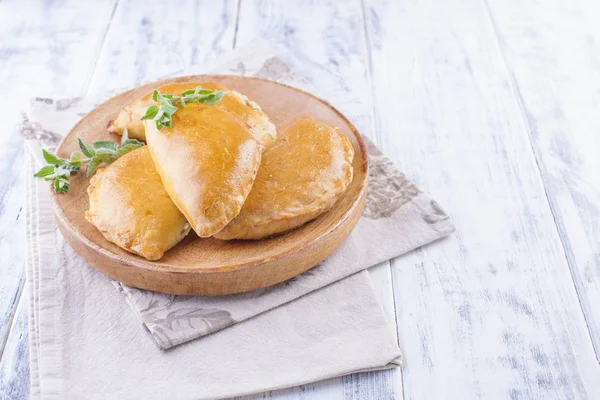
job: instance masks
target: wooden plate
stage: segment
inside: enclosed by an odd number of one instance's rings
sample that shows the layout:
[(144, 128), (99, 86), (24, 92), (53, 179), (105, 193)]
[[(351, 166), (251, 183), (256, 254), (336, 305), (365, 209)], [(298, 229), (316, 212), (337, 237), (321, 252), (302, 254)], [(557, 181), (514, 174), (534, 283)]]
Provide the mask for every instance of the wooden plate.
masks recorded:
[(67, 157), (78, 148), (77, 137), (81, 137), (90, 142), (110, 139), (118, 141), (118, 137), (106, 132), (107, 123), (116, 117), (123, 106), (165, 83), (214, 81), (245, 94), (260, 105), (279, 130), (305, 114), (338, 128), (349, 138), (355, 149), (353, 182), (334, 208), (314, 221), (284, 235), (259, 241), (221, 241), (214, 239), (200, 239), (193, 233), (155, 262), (149, 261), (125, 251), (106, 240), (98, 230), (85, 219), (84, 214), (89, 205), (87, 191), (89, 181), (81, 172), (72, 177), (68, 194), (53, 195), (54, 210), (61, 232), (74, 250), (93, 266), (113, 278), (135, 287), (173, 294), (218, 295), (244, 292), (272, 285), (291, 278), (315, 266), (331, 254), (347, 237), (357, 222), (364, 207), (366, 195), (367, 159), (364, 144), (354, 126), (338, 111), (326, 102), (310, 94), (288, 86), (262, 79), (244, 77), (203, 75), (170, 79), (148, 84), (118, 95), (91, 111), (72, 129), (59, 146), (58, 155)]

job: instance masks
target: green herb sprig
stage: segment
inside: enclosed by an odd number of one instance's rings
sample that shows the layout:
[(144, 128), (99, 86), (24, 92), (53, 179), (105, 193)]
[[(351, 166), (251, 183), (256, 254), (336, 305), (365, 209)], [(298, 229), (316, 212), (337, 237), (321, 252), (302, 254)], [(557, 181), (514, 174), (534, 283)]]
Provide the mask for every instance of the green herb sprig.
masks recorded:
[(222, 91), (215, 91), (204, 89), (200, 86), (199, 87), (182, 92), (180, 96), (172, 94), (161, 94), (158, 90), (154, 90), (152, 96), (153, 100), (159, 103), (159, 105), (151, 105), (146, 111), (145, 115), (140, 118), (140, 120), (154, 120), (157, 128), (160, 131), (163, 127), (172, 128), (172, 116), (178, 109), (177, 105), (181, 105), (182, 107), (186, 107), (186, 103), (203, 103), (213, 105), (219, 102), (223, 97), (225, 93)]
[(87, 177), (91, 177), (102, 164), (110, 164), (123, 155), (128, 153), (144, 145), (144, 143), (134, 139), (129, 139), (127, 130), (125, 128), (120, 145), (111, 141), (97, 141), (90, 145), (82, 139), (78, 137), (78, 141), (81, 151), (74, 151), (71, 155), (69, 159), (63, 159), (43, 149), (43, 157), (48, 164), (40, 169), (34, 176), (49, 181), (53, 181), (53, 188), (55, 193), (65, 193), (69, 191), (70, 184), (68, 177), (73, 173), (79, 171), (83, 164), (87, 163), (86, 172)]

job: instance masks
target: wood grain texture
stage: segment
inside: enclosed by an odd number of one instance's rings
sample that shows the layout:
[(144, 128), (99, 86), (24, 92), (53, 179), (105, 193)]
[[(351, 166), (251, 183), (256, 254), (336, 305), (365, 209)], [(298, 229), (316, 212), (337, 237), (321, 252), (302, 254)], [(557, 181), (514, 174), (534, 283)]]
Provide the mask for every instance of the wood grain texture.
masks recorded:
[(177, 1), (176, 7), (165, 7), (164, 3), (157, 1), (133, 0), (120, 0), (116, 9), (94, 73), (89, 85), (89, 93), (102, 93), (108, 90), (134, 87), (142, 83), (160, 79), (193, 65), (201, 65), (204, 61), (213, 59), (223, 52), (232, 49), (237, 15), (237, 4), (236, 0), (212, 1), (201, 1), (187, 0)]
[[(223, 26), (216, 30), (205, 30), (202, 34), (191, 37), (193, 45), (200, 46), (195, 54), (179, 47), (176, 56), (183, 65), (200, 64), (206, 59), (215, 58), (222, 49), (230, 49), (234, 39), (239, 0), (222, 2), (227, 6), (220, 7), (217, 1), (178, 1), (177, 13), (168, 12), (163, 15), (164, 3), (150, 1), (135, 1), (120, 0), (115, 13), (115, 22), (111, 23), (93, 79), (89, 86), (90, 93), (100, 92), (105, 88), (115, 88), (131, 86), (144, 80), (158, 79), (166, 72), (160, 64), (149, 61), (150, 54), (147, 49), (131, 52), (124, 51), (125, 48), (143, 48), (146, 37), (168, 37), (168, 33), (178, 20), (188, 33), (188, 27), (222, 20)], [(298, 57), (292, 66), (304, 75), (310, 74), (312, 82), (325, 89), (316, 93), (321, 95), (331, 89), (340, 94), (335, 100), (328, 96), (327, 100), (331, 101), (348, 115), (361, 132), (373, 138), (370, 128), (371, 105), (355, 107), (360, 110), (358, 118), (350, 101), (348, 109), (343, 105), (348, 87), (346, 81), (354, 81), (362, 90), (369, 87), (363, 81), (366, 71), (362, 68), (349, 68), (343, 64), (350, 59), (353, 66), (360, 62), (364, 67), (366, 60), (363, 52), (358, 50), (347, 55), (346, 47), (356, 48), (357, 44), (364, 45), (364, 35), (355, 21), (361, 11), (358, 1), (348, 2), (347, 15), (354, 15), (352, 23), (332, 19), (336, 12), (333, 4), (313, 4), (303, 12), (298, 1), (289, 8), (276, 6), (277, 11), (269, 14), (269, 24), (283, 23), (298, 18), (296, 40), (291, 47), (293, 52), (301, 43), (310, 52), (313, 47), (321, 51), (331, 51), (332, 66), (337, 62), (345, 71), (358, 71), (358, 73), (347, 72), (335, 77), (329, 69), (319, 67), (324, 60), (317, 58)], [(327, 399), (379, 399), (378, 394), (394, 391), (394, 399), (401, 399), (400, 370), (371, 374), (355, 374), (353, 382), (343, 382), (340, 378), (270, 393), (247, 397), (254, 399)], [(244, 14), (244, 31), (238, 37), (238, 47), (248, 43), (257, 38), (266, 38), (281, 43), (282, 31), (261, 31), (262, 21), (254, 18), (255, 12), (251, 7), (261, 5), (243, 0), (239, 11)], [(390, 321), (394, 321), (393, 302), (389, 262), (374, 268), (374, 283), (378, 288)], [(172, 51), (167, 40), (153, 41), (152, 52), (167, 54)], [(319, 10), (322, 14), (319, 24), (310, 24), (312, 10)], [(144, 16), (149, 16), (145, 26), (152, 25), (152, 31), (142, 29)], [(103, 73), (113, 65), (118, 65), (118, 70), (111, 74)], [(328, 39), (312, 41), (313, 37), (326, 35)], [(342, 36), (353, 40), (336, 39), (336, 30)], [(385, 378), (369, 379), (373, 375)], [(137, 80), (131, 81), (131, 76), (138, 76)], [(209, 43), (211, 47), (201, 47)]]
[(0, 3), (0, 80), (5, 84), (4, 89), (15, 96), (1, 101), (12, 103), (16, 121), (22, 108), (31, 97), (40, 96), (64, 97), (81, 95), (85, 88), (93, 71), (115, 4), (115, 0), (101, 0), (94, 2), (94, 7), (87, 6), (80, 1), (68, 0), (61, 0), (51, 3), (40, 0), (23, 2), (19, 0), (5, 0)]
[(6, 349), (0, 361), (0, 399), (28, 399), (30, 392), (29, 362), (28, 341), (27, 300), (24, 298), (19, 304), (16, 313), (13, 325), (6, 345)]
[(0, 252), (2, 261), (0, 268), (0, 358), (2, 358), (3, 351), (17, 305), (19, 301), (25, 278), (24, 270), (25, 254), (25, 245), (24, 241), (25, 229), (22, 207), (25, 197), (25, 185), (24, 170), (20, 161), (24, 153), (24, 145), (20, 136), (16, 130), (11, 130), (5, 135), (0, 135), (0, 146), (5, 149), (10, 149), (0, 160), (0, 176), (4, 177), (0, 186)]
[(316, 219), (285, 234), (261, 240), (239, 240), (223, 241), (212, 238), (199, 239), (193, 233), (169, 251), (158, 261), (150, 261), (130, 253), (107, 241), (99, 230), (86, 220), (85, 213), (89, 208), (88, 193), (89, 179), (82, 174), (72, 177), (69, 193), (52, 195), (54, 211), (60, 230), (71, 247), (91, 265), (113, 278), (134, 287), (178, 295), (221, 295), (245, 292), (276, 284), (296, 276), (315, 266), (329, 256), (348, 236), (360, 218), (366, 198), (367, 162), (366, 148), (359, 133), (347, 119), (329, 104), (306, 92), (264, 79), (221, 75), (217, 76), (204, 75), (168, 79), (141, 86), (111, 99), (94, 109), (78, 122), (59, 145), (57, 155), (66, 158), (79, 148), (78, 137), (89, 143), (114, 138), (105, 130), (108, 122), (115, 119), (124, 106), (161, 86), (172, 83), (213, 82), (246, 95), (258, 103), (280, 132), (303, 116), (309, 116), (325, 124), (337, 127), (340, 133), (346, 136), (354, 148), (353, 179), (346, 190), (329, 211)]
[(600, 55), (600, 26), (595, 17), (600, 14), (600, 3), (590, 1), (530, 1), (528, 7), (516, 8), (520, 1), (487, 2), (491, 21), (498, 37), (498, 42), (510, 73), (510, 83), (520, 106), (543, 179), (547, 195), (557, 226), (596, 351), (596, 356), (600, 360), (600, 248), (600, 157)]
[(368, 0), (366, 4), (367, 28), (372, 54), (371, 60), (378, 131), (388, 133), (381, 138), (384, 149), (427, 192), (444, 204), (456, 223), (457, 231), (452, 238), (413, 253), (394, 262), (393, 273), (400, 342), (405, 353), (404, 394), (406, 399), (435, 398), (596, 398), (600, 392), (599, 369), (535, 161), (530, 147), (526, 129), (484, 7), (479, 1), (430, 1), (401, 2)]
[[(328, 1), (290, 1), (282, 2), (251, 0), (241, 0), (236, 40), (236, 47), (248, 45), (259, 39), (267, 40), (275, 45), (287, 48), (291, 58), (287, 62), (316, 88), (316, 94), (323, 97), (348, 116), (361, 133), (380, 145), (379, 136), (373, 129), (373, 106), (371, 98), (362, 4), (357, 0), (340, 3)], [(329, 381), (276, 392), (272, 397), (279, 399), (373, 399), (402, 398), (401, 369), (388, 371), (353, 375), (345, 379), (340, 378)], [(391, 326), (395, 326), (395, 314), (389, 261), (370, 269), (370, 274)], [(261, 395), (247, 397), (252, 399), (267, 398)]]
[[(3, 150), (3, 156), (0, 162), (0, 173), (3, 177), (0, 184), (0, 251), (2, 261), (0, 267), (0, 351), (1, 355), (20, 295), (24, 280), (24, 227), (21, 211), (25, 196), (22, 158), (24, 154), (24, 147), (17, 131), (11, 128), (19, 121), (21, 111), (26, 108), (26, 102), (31, 96), (52, 94), (57, 96), (78, 95), (89, 78), (114, 5), (114, 1), (98, 1), (94, 11), (75, 1), (61, 1), (56, 4), (59, 8), (44, 7), (42, 1), (28, 2), (25, 10), (23, 2), (10, 0), (0, 2), (0, 81), (5, 92), (11, 95), (1, 97), (0, 103), (5, 115), (5, 131), (0, 136), (0, 146)], [(27, 15), (27, 18), (17, 18), (18, 15)], [(68, 78), (70, 85), (63, 85)]]
[[(585, 339), (585, 326), (560, 247), (565, 250), (594, 341), (598, 348), (597, 305), (598, 260), (597, 165), (598, 44), (597, 1), (543, 1), (389, 2), (364, 0), (369, 35), (365, 42), (358, 0), (337, 8), (333, 2), (179, 1), (175, 13), (159, 2), (121, 0), (104, 41), (114, 2), (45, 2), (1, 0), (0, 9), (0, 82), (22, 100), (32, 95), (65, 96), (126, 86), (155, 78), (189, 63), (197, 64), (236, 43), (239, 47), (261, 37), (289, 47), (295, 55), (295, 66), (364, 133), (373, 138), (422, 187), (447, 206), (458, 226), (458, 234), (452, 239), (395, 261), (393, 279), (398, 304), (391, 302), (392, 277), (386, 264), (377, 268), (375, 283), (381, 290), (384, 309), (399, 320), (400, 342), (406, 356), (403, 390), (399, 371), (362, 374), (251, 397), (286, 399), (370, 399), (405, 398), (595, 398), (598, 372), (591, 346)], [(15, 399), (27, 394), (26, 356), (18, 339), (23, 311), (18, 310), (1, 364), (0, 387)], [(21, 188), (1, 182), (0, 243), (3, 262), (7, 250), (20, 246), (10, 233), (17, 220)], [(15, 310), (11, 299), (20, 289), (19, 259), (0, 264), (0, 288), (14, 288), (0, 294), (0, 309)], [(371, 95), (367, 66), (371, 63), (378, 135), (371, 128)], [(532, 147), (542, 174), (543, 188), (531, 152)], [(10, 135), (0, 135), (0, 144), (14, 143)], [(14, 171), (12, 162), (0, 165), (2, 171)], [(102, 49), (92, 81), (87, 80)], [(562, 246), (551, 219), (556, 218)], [(1, 105), (19, 110), (18, 102), (6, 104)], [(234, 37), (239, 2), (238, 37)], [(547, 193), (552, 212), (543, 204)], [(21, 149), (7, 158), (18, 160)], [(365, 55), (368, 46), (373, 54), (370, 60)], [(184, 36), (174, 29), (179, 23)]]
[[(348, 2), (342, 10), (336, 10), (334, 3), (318, 2), (289, 2), (285, 6), (263, 2), (241, 1), (238, 34), (234, 39), (238, 2), (227, 2), (222, 15), (215, 2), (180, 2), (178, 14), (167, 13), (165, 19), (161, 19), (161, 5), (153, 2), (143, 2), (144, 7), (126, 6), (129, 2), (121, 1), (115, 13), (115, 22), (111, 25), (102, 52), (111, 56), (102, 56), (97, 67), (97, 74), (90, 85), (90, 92), (99, 92), (104, 87), (116, 88), (134, 84), (126, 76), (140, 76), (139, 80), (159, 78), (164, 72), (159, 64), (148, 62), (148, 51), (127, 52), (122, 50), (145, 45), (142, 20), (148, 14), (152, 25), (153, 51), (158, 53), (170, 51), (165, 41), (157, 41), (157, 37), (168, 37), (169, 26), (179, 18), (185, 18), (183, 25), (197, 24), (200, 17), (212, 21), (227, 21), (227, 25), (207, 32), (202, 37), (194, 36), (194, 43), (213, 43), (211, 47), (192, 58), (189, 52), (182, 50), (176, 52), (183, 62), (194, 64), (201, 63), (204, 57), (211, 58), (236, 40), (238, 46), (249, 44), (256, 39), (261, 38), (270, 40), (277, 44), (287, 44), (296, 56), (292, 66), (317, 86), (319, 95), (327, 94), (327, 99), (349, 116), (361, 132), (376, 140), (372, 128), (372, 106), (369, 96), (363, 95), (370, 92), (367, 77), (364, 34), (362, 26), (362, 11), (359, 1)], [(385, 381), (367, 378), (367, 374), (357, 374), (362, 378), (350, 384), (339, 379), (332, 383), (307, 385), (301, 388), (280, 391), (275, 396), (279, 398), (344, 398), (346, 393), (353, 393), (346, 387), (372, 392), (371, 398), (377, 398), (378, 392), (392, 391), (400, 399), (402, 393), (399, 369), (379, 374), (386, 377)], [(390, 322), (395, 319), (389, 262), (372, 269), (372, 275)], [(101, 72), (113, 65), (119, 65), (118, 71), (109, 75)], [(315, 13), (320, 16), (318, 20), (312, 21)], [(211, 33), (218, 33), (217, 37), (211, 39)], [(295, 31), (290, 37), (290, 29)], [(126, 42), (123, 37), (132, 39)], [(263, 398), (269, 394), (255, 397)], [(122, 12), (127, 7), (128, 13)]]
[[(128, 19), (140, 16), (150, 8), (161, 10), (165, 6), (155, 2), (137, 2), (128, 8), (128, 15), (120, 13), (121, 23), (110, 24), (113, 12), (118, 13), (117, 0), (96, 0), (91, 8), (87, 2), (63, 0), (52, 2), (40, 1), (1, 0), (0, 5), (0, 78), (3, 89), (12, 96), (0, 98), (0, 103), (7, 116), (15, 119), (4, 123), (9, 126), (17, 122), (30, 96), (46, 96), (56, 98), (82, 95), (89, 88), (96, 89), (90, 79), (95, 71), (102, 71), (111, 63), (119, 64), (119, 72), (130, 69), (143, 79), (158, 78), (162, 72), (159, 65), (148, 62), (148, 52), (141, 51), (133, 63), (128, 64), (115, 49), (125, 43), (121, 38), (130, 37), (143, 43), (143, 36), (130, 35), (129, 29), (135, 30), (139, 25), (132, 25)], [(0, 171), (10, 177), (0, 183), (0, 253), (3, 261), (0, 265), (0, 342), (6, 353), (19, 356), (2, 359), (2, 372), (0, 376), (0, 386), (23, 396), (14, 398), (27, 398), (29, 387), (27, 354), (16, 347), (27, 343), (27, 339), (12, 340), (27, 330), (17, 324), (23, 316), (17, 315), (14, 324), (12, 316), (17, 305), (24, 278), (24, 250), (22, 218), (19, 213), (25, 194), (22, 184), (20, 159), (23, 155), (23, 147), (17, 132), (0, 135), (0, 146), (8, 150), (0, 162)], [(213, 56), (204, 44), (211, 43), (211, 47), (230, 46), (233, 41), (237, 5), (230, 1), (224, 3), (228, 8), (221, 7), (220, 2), (205, 1), (197, 2), (177, 3), (183, 19), (174, 14), (153, 13), (153, 31), (158, 32), (179, 22), (185, 26), (201, 26), (200, 17), (211, 21), (222, 21), (223, 25), (219, 30), (219, 40), (208, 31), (195, 38), (198, 47), (184, 63), (202, 62), (205, 57)], [(112, 89), (133, 84), (117, 77), (109, 76), (103, 83)], [(169, 52), (166, 41), (155, 47), (165, 54)], [(12, 324), (16, 330), (7, 342), (8, 328)], [(109, 58), (99, 58), (102, 53), (116, 52)], [(130, 2), (124, 0), (119, 2), (126, 8)], [(27, 18), (16, 18), (20, 15), (27, 15)], [(16, 376), (10, 371), (20, 371)]]
[[(100, 92), (104, 86), (108, 88), (124, 87), (135, 83), (128, 80), (127, 76), (138, 76), (140, 80), (159, 78), (162, 73), (161, 65), (148, 61), (149, 51), (144, 48), (133, 52), (121, 51), (126, 48), (142, 46), (145, 38), (168, 37), (165, 33), (179, 20), (184, 27), (199, 25), (199, 19), (228, 22), (217, 31), (218, 39), (211, 36), (213, 30), (192, 38), (195, 43), (213, 43), (204, 55), (199, 49), (196, 58), (190, 57), (190, 52), (182, 51), (177, 53), (182, 61), (195, 64), (203, 62), (203, 57), (214, 58), (213, 47), (227, 49), (228, 42), (234, 43), (235, 20), (239, 2), (226, 2), (227, 7), (223, 7), (225, 15), (220, 14), (218, 2), (209, 1), (193, 2), (178, 2), (178, 13), (162, 13), (163, 6), (155, 2), (130, 2), (121, 0), (115, 12), (115, 22), (111, 23), (96, 70), (98, 74), (89, 85), (90, 92)], [(355, 97), (359, 100), (367, 99), (361, 92), (369, 86), (365, 80), (366, 57), (361, 47), (365, 45), (363, 32), (361, 28), (360, 3), (353, 0), (343, 12), (341, 16), (349, 16), (348, 20), (341, 19), (333, 4), (311, 4), (306, 11), (317, 10), (322, 16), (318, 24), (311, 24), (311, 14), (302, 11), (298, 2), (288, 9), (276, 6), (278, 12), (270, 14), (270, 24), (276, 24), (278, 18), (283, 18), (283, 22), (299, 19), (296, 25), (296, 42), (291, 44), (292, 50), (300, 45), (313, 55), (312, 59), (301, 55), (293, 68), (302, 68), (301, 73), (311, 75), (311, 81), (326, 90), (332, 89), (339, 93), (334, 103), (338, 106), (345, 101), (348, 89), (352, 89), (352, 84), (359, 89)], [(390, 321), (394, 321), (392, 289), (388, 262), (372, 270), (384, 272), (372, 274), (376, 276), (374, 283), (380, 289), (385, 311), (389, 312)], [(324, 390), (322, 385), (315, 384), (292, 391), (291, 398), (306, 397), (334, 398), (330, 395), (333, 389), (342, 399), (344, 391), (332, 384), (327, 384), (328, 390)], [(365, 130), (371, 126), (371, 105), (355, 107), (360, 113), (352, 113), (353, 101), (348, 101), (348, 110), (343, 106), (344, 112), (351, 115), (353, 123), (373, 138), (372, 132)], [(245, 18), (247, 29), (245, 33), (260, 32), (261, 20), (253, 18)], [(384, 384), (394, 388), (397, 396), (401, 396), (399, 371), (391, 371), (395, 379), (390, 379)], [(281, 43), (285, 31), (261, 32), (261, 36)], [(315, 57), (316, 51), (332, 53), (327, 59), (331, 69), (339, 75), (333, 75), (328, 68), (318, 67), (324, 62), (322, 57)], [(152, 51), (168, 53), (167, 40), (153, 41)], [(142, 29), (144, 15), (150, 15), (151, 31)], [(109, 75), (102, 72), (112, 65), (118, 65), (118, 70)], [(376, 395), (380, 390), (361, 380)], [(245, 13), (255, 13), (243, 2)], [(323, 40), (311, 41), (315, 37), (327, 37)], [(338, 39), (336, 31), (341, 37), (349, 39)], [(310, 29), (316, 29), (319, 33), (313, 33)], [(61, 12), (69, 12), (63, 8)], [(104, 74), (104, 78), (96, 77)]]

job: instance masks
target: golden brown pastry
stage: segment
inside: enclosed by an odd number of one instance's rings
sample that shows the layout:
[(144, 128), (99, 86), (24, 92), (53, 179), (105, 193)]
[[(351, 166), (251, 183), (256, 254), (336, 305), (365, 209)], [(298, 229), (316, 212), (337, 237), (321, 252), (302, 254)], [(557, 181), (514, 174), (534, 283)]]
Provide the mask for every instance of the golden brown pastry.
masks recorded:
[(223, 108), (237, 117), (238, 119), (262, 145), (266, 148), (274, 143), (277, 135), (275, 126), (269, 119), (258, 104), (250, 100), (244, 95), (236, 91), (229, 90), (213, 82), (206, 82), (198, 84), (194, 84), (193, 89), (197, 86), (202, 86), (203, 88), (215, 91), (220, 90), (226, 93), (222, 99), (217, 105)]
[[(217, 105), (231, 113), (249, 130), (252, 135), (266, 147), (270, 146), (276, 140), (276, 128), (259, 106), (243, 95), (235, 91), (231, 91), (213, 82), (202, 82), (198, 83), (187, 83), (171, 84), (163, 86), (158, 89), (161, 93), (178, 94), (184, 91), (201, 86), (206, 89), (215, 91), (220, 90), (226, 93)], [(151, 92), (123, 108), (116, 120), (110, 122), (108, 128), (109, 132), (122, 135), (124, 129), (127, 128), (129, 137), (145, 141), (145, 131), (143, 123), (140, 119), (145, 113), (148, 107), (156, 103), (152, 99)]]
[(239, 215), (214, 236), (219, 239), (258, 239), (291, 230), (315, 218), (332, 207), (352, 181), (353, 173), (352, 162), (355, 151), (348, 139), (335, 128), (321, 123), (309, 117), (302, 117), (280, 135), (276, 143), (264, 153), (262, 163), (253, 187)]
[(213, 236), (238, 214), (253, 184), (261, 160), (262, 146), (238, 120), (235, 116), (220, 107), (198, 103), (190, 103), (184, 108), (180, 108), (172, 117), (172, 128), (156, 129), (155, 121), (149, 120), (145, 121), (147, 143), (158, 172), (167, 191), (172, 200), (183, 213), (199, 237)]
[(167, 251), (184, 238), (190, 230), (190, 225), (168, 195), (155, 168), (147, 146), (143, 146), (123, 156), (107, 167), (98, 170), (91, 180), (88, 192), (90, 205), (85, 218), (98, 228), (107, 240), (130, 252), (137, 254), (150, 260), (158, 260)]

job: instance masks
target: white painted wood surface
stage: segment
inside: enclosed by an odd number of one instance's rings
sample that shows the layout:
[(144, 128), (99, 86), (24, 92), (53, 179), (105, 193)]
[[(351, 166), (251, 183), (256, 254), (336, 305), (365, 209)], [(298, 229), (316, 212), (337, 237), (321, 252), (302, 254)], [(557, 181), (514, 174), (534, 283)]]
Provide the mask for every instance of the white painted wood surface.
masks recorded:
[[(17, 117), (24, 100), (34, 95), (68, 96), (128, 86), (194, 65), (260, 38), (291, 49), (295, 68), (316, 86), (319, 94), (344, 111), (364, 134), (371, 137), (424, 189), (447, 208), (459, 228), (454, 237), (372, 269), (372, 276), (389, 319), (397, 322), (398, 340), (406, 358), (403, 370), (360, 374), (248, 398), (305, 399), (506, 399), (600, 399), (600, 367), (592, 345), (600, 346), (600, 247), (599, 166), (600, 140), (600, 45), (599, 4), (593, 0), (505, 0), (464, 0), (264, 1), (256, 0), (202, 1), (184, 0), (166, 8), (164, 2), (133, 0), (83, 2), (64, 0), (56, 2), (4, 0), (0, 1), (0, 81), (11, 98), (0, 101), (6, 115)], [(18, 161), (23, 149), (16, 135), (6, 130), (0, 134), (0, 144), (8, 155), (0, 161), (0, 328), (0, 398), (28, 398), (26, 307), (22, 298), (24, 247), (19, 213), (24, 194)]]
[(166, 7), (162, 2), (139, 0), (120, 0), (116, 8), (88, 88), (88, 93), (101, 93), (107, 90), (131, 87), (152, 79), (158, 79), (193, 65), (198, 65), (233, 47), (238, 5), (235, 0), (217, 1), (213, 2), (188, 0), (178, 1), (176, 7)]
[(377, 116), (377, 130), (382, 133), (382, 146), (422, 188), (445, 205), (456, 222), (457, 233), (442, 245), (429, 247), (393, 262), (392, 271), (398, 315), (397, 321), (400, 340), (405, 351), (404, 392), (406, 399), (435, 398), (592, 398), (600, 396), (600, 368), (593, 351), (589, 334), (531, 147), (526, 126), (485, 7), (480, 1), (444, 1), (423, 0), (407, 3), (370, 0), (366, 2), (367, 27), (371, 43), (373, 87)]
[[(0, 139), (0, 147), (7, 150), (0, 159), (0, 173), (2, 177), (0, 185), (0, 251), (2, 261), (0, 268), (0, 344), (4, 344), (12, 316), (20, 296), (24, 278), (23, 262), (24, 258), (23, 227), (20, 211), (24, 196), (21, 158), (24, 150), (20, 137), (13, 128), (27, 99), (32, 96), (59, 93), (63, 95), (78, 95), (89, 77), (112, 10), (112, 2), (99, 2), (94, 12), (82, 6), (63, 3), (63, 9), (37, 7), (27, 11), (27, 18), (17, 18), (18, 13), (24, 11), (19, 1), (7, 0), (0, 3), (0, 81), (9, 95), (1, 96), (0, 105), (5, 115), (4, 127)], [(69, 85), (64, 84), (68, 78)]]
[(24, 271), (25, 250), (24, 237), (24, 219), (21, 212), (25, 194), (22, 159), (24, 148), (19, 135), (14, 128), (28, 99), (33, 96), (74, 96), (82, 94), (92, 72), (114, 7), (114, 1), (96, 1), (93, 9), (78, 1), (57, 1), (54, 7), (38, 2), (23, 2), (19, 0), (2, 0), (0, 4), (0, 80), (6, 95), (0, 97), (0, 106), (5, 117), (0, 137), (0, 148), (4, 149), (0, 162), (0, 264), (0, 399), (20, 399), (29, 393), (29, 382), (27, 350), (26, 309), (21, 295), (25, 276)]
[(580, 300), (596, 351), (596, 357), (600, 359), (600, 268), (600, 145), (600, 25), (595, 17), (600, 15), (600, 2), (588, 1), (532, 1), (529, 7), (515, 7), (520, 1), (488, 2), (489, 14), (505, 61), (510, 72), (509, 78), (526, 124), (533, 150), (540, 168), (548, 197)]
[[(361, 3), (357, 1), (346, 1), (343, 8), (334, 2), (312, 1), (292, 1), (280, 2), (243, 0), (240, 5), (236, 42), (236, 46), (243, 46), (260, 39), (268, 40), (277, 46), (287, 47), (294, 56), (292, 61), (293, 67), (316, 88), (318, 94), (336, 106), (351, 119), (360, 132), (376, 140), (372, 130), (372, 104), (370, 96), (365, 96), (369, 91), (366, 46)], [(305, 390), (310, 389), (310, 398), (327, 399), (401, 398), (402, 394), (400, 370), (367, 374), (357, 374), (350, 377), (334, 379), (325, 383), (309, 385), (292, 398), (304, 398), (309, 397)], [(371, 270), (371, 277), (379, 290), (380, 298), (390, 321), (394, 321), (394, 310), (389, 263), (384, 263)], [(291, 391), (282, 391), (276, 398), (287, 398)]]

